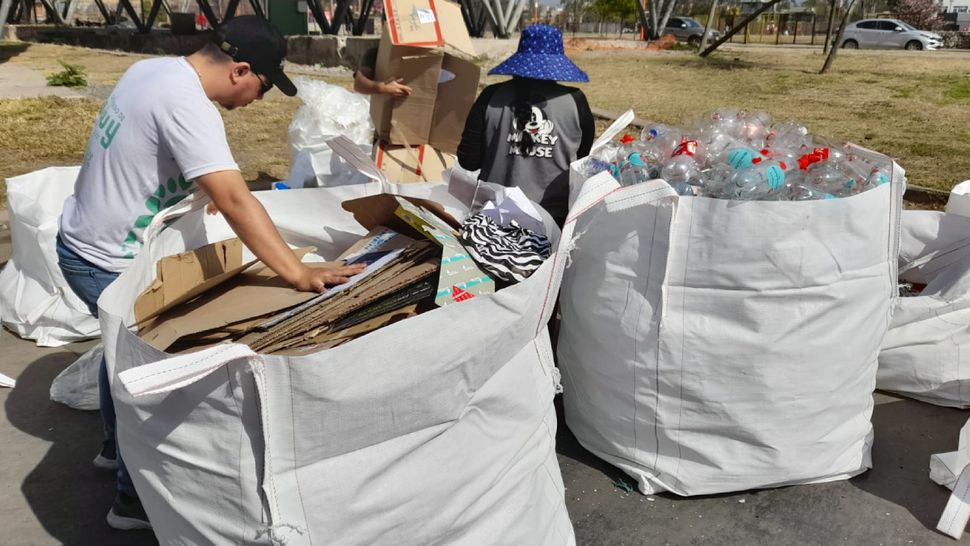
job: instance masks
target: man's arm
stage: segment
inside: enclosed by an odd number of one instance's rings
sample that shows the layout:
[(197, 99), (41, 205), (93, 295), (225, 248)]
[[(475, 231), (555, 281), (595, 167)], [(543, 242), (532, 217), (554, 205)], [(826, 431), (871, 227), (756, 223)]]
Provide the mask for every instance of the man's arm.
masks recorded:
[(197, 183), (211, 198), (218, 210), (222, 212), (230, 226), (243, 243), (265, 264), (295, 288), (304, 291), (324, 291), (326, 284), (340, 284), (348, 281), (349, 277), (362, 271), (363, 265), (321, 269), (312, 269), (301, 262), (283, 240), (261, 203), (253, 196), (240, 173), (233, 169), (206, 174), (196, 179)]
[(385, 94), (396, 97), (405, 97), (411, 95), (412, 89), (403, 83), (403, 78), (392, 78), (385, 82), (376, 81), (367, 76), (359, 69), (354, 75), (354, 90), (359, 93), (367, 95), (378, 94)]

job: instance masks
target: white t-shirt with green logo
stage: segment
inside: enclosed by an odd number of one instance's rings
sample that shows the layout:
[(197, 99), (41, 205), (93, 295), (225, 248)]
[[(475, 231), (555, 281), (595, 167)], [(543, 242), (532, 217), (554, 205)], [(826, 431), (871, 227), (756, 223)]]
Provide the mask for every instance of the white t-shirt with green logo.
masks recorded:
[(197, 189), (194, 178), (213, 172), (238, 169), (227, 143), (223, 121), (217, 108), (206, 96), (196, 72), (183, 57), (144, 60), (130, 66), (105, 103), (94, 125), (73, 194), (65, 202), (60, 225), (61, 235), (66, 245), (91, 263), (110, 271), (122, 272), (142, 247), (144, 230), (158, 212), (178, 202)]

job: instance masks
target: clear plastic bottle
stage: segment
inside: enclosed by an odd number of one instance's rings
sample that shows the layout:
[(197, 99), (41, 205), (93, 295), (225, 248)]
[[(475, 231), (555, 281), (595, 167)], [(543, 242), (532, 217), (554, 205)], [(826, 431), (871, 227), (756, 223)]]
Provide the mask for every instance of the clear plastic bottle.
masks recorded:
[(761, 152), (748, 146), (733, 146), (723, 151), (716, 159), (720, 162), (724, 163), (736, 170), (747, 168), (755, 164), (756, 159), (762, 157)]
[(662, 124), (653, 124), (645, 127), (641, 133), (640, 141), (645, 150), (649, 150), (652, 154), (658, 157), (665, 158), (670, 156), (681, 140), (681, 133), (678, 129)]
[(750, 167), (739, 170), (732, 176), (730, 186), (733, 194), (733, 198), (743, 200), (755, 200), (772, 198), (785, 188), (786, 172), (788, 168), (787, 164), (770, 159), (756, 163)]
[[(698, 140), (684, 140), (674, 150), (671, 158), (664, 163), (660, 174), (663, 179), (676, 188), (685, 185), (698, 186), (702, 184), (699, 165), (696, 157), (702, 154), (702, 146)], [(686, 192), (680, 195), (688, 195)], [(689, 195), (696, 193), (692, 191)]]
[(632, 185), (655, 179), (659, 177), (659, 168), (657, 164), (649, 160), (647, 155), (639, 152), (633, 152), (627, 158), (620, 169), (619, 181), (624, 185)]

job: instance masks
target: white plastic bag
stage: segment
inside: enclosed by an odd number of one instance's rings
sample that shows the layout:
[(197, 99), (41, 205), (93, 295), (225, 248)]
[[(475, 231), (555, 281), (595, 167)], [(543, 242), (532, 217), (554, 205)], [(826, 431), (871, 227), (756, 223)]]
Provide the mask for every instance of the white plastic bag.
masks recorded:
[(931, 211), (904, 211), (902, 218), (902, 248), (907, 251), (900, 254), (900, 279), (927, 285), (917, 296), (899, 298), (890, 328), (879, 356), (878, 388), (937, 405), (965, 408), (970, 407), (970, 219), (960, 214)]
[[(872, 397), (879, 346), (887, 329), (896, 288), (897, 223), (904, 186), (902, 170), (894, 164), (891, 183), (846, 199), (801, 202), (733, 201), (697, 197), (679, 198), (662, 179), (623, 188), (606, 172), (593, 176), (583, 187), (595, 182), (613, 188), (607, 199), (580, 214), (571, 265), (564, 278), (560, 302), (563, 316), (557, 351), (563, 376), (566, 423), (584, 447), (636, 478), (643, 493), (670, 491), (679, 495), (698, 495), (848, 478), (870, 467)], [(582, 177), (575, 163), (574, 181)]]
[(304, 102), (294, 116), (289, 128), (291, 168), (286, 184), (291, 188), (314, 187), (318, 186), (329, 187), (358, 183), (368, 180), (332, 152), (326, 141), (338, 135), (343, 135), (359, 146), (367, 156), (371, 153), (373, 134), (368, 98), (335, 85), (299, 76), (295, 81), (299, 98)]
[(78, 410), (97, 410), (100, 406), (98, 376), (103, 355), (103, 344), (98, 343), (61, 372), (52, 382), (50, 389), (50, 399)]
[[(119, 446), (161, 544), (285, 543), (290, 544), (574, 544), (573, 534), (564, 503), (564, 490), (554, 448), (556, 424), (552, 403), (558, 381), (545, 328), (557, 294), (565, 254), (555, 253), (537, 272), (520, 284), (393, 324), (340, 347), (301, 357), (255, 355), (245, 346), (230, 344), (174, 359), (142, 342), (123, 325), (133, 323), (132, 300), (152, 281), (154, 259), (229, 236), (225, 223), (197, 212), (186, 215), (156, 237), (149, 235), (145, 249), (99, 301), (118, 422)], [(341, 205), (342, 201), (383, 192), (433, 199), (460, 219), (468, 213), (466, 202), (453, 197), (445, 184), (389, 184), (384, 182), (334, 188), (258, 193), (259, 198), (290, 244), (313, 244), (330, 260), (366, 232)], [(558, 243), (558, 230), (546, 212), (544, 218), (551, 241)]]
[(76, 341), (97, 337), (99, 333), (98, 320), (91, 316), (86, 306), (66, 283), (58, 265), (56, 250), (56, 237), (59, 227), (59, 219), (65, 199), (72, 194), (79, 167), (52, 167), (7, 179), (7, 192), (13, 253), (0, 275), (0, 317), (5, 326), (22, 338), (35, 340), (38, 346), (56, 347)]

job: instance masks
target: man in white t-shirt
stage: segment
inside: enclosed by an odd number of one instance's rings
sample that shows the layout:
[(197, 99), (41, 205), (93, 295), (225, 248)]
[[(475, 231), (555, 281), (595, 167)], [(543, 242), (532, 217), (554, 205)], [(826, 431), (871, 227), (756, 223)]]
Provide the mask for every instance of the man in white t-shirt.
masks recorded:
[[(266, 20), (253, 16), (239, 16), (226, 21), (216, 32), (216, 39), (188, 57), (148, 59), (135, 63), (124, 73), (96, 119), (73, 195), (65, 201), (57, 244), (59, 263), (68, 283), (97, 317), (97, 300), (103, 290), (127, 267), (143, 246), (144, 231), (158, 212), (176, 203), (199, 188), (206, 192), (241, 240), (263, 262), (298, 290), (323, 291), (326, 285), (339, 284), (363, 269), (363, 265), (324, 270), (308, 268), (288, 248), (261, 204), (251, 194), (230, 151), (221, 115), (213, 102), (227, 109), (246, 106), (276, 86), (289, 97), (297, 90), (281, 69), (286, 51), (285, 39)], [(94, 464), (103, 468), (118, 468), (118, 493), (107, 518), (109, 525), (121, 529), (151, 528), (115, 443), (114, 410), (104, 362), (99, 383), (106, 441)]]

